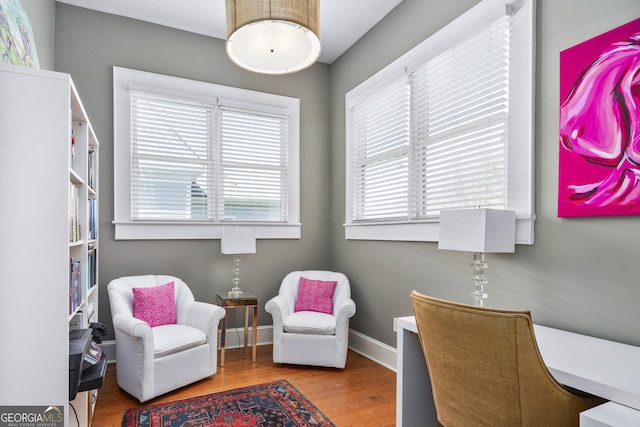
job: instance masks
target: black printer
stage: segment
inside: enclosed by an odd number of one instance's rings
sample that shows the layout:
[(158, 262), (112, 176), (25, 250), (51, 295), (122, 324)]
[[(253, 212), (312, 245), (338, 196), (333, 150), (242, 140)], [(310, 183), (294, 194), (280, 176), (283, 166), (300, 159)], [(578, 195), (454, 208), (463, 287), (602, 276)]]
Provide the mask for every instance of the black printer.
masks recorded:
[(106, 372), (107, 358), (98, 345), (93, 340), (93, 329), (77, 329), (69, 332), (69, 401), (75, 399), (76, 393), (101, 388), (103, 381)]

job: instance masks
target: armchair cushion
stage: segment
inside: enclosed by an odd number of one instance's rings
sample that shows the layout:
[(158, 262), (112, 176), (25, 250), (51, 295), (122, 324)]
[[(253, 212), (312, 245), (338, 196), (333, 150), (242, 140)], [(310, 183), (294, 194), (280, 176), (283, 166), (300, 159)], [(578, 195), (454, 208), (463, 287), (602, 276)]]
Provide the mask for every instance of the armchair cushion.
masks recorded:
[(163, 325), (152, 328), (154, 349), (154, 357), (157, 358), (180, 352), (207, 343), (207, 337), (205, 333), (199, 329), (184, 325)]
[(174, 282), (172, 281), (163, 285), (151, 287), (132, 288), (133, 296), (133, 316), (147, 323), (152, 327), (177, 323), (175, 296), (174, 295)]
[(334, 335), (336, 330), (336, 317), (329, 314), (321, 313), (310, 311), (299, 311), (301, 312), (294, 313), (285, 318), (283, 322), (283, 328), (285, 332), (305, 334), (326, 335)]
[(311, 280), (304, 277), (300, 277), (299, 284), (298, 293), (294, 309), (294, 312), (305, 311), (310, 311), (329, 314), (333, 314), (333, 295), (338, 281), (333, 281)]

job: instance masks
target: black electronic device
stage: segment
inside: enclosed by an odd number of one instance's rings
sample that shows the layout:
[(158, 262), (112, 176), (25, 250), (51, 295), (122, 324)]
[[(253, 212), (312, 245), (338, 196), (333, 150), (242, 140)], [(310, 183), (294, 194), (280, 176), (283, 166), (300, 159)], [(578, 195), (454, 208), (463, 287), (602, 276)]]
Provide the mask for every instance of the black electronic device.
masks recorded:
[(106, 371), (107, 361), (106, 356), (97, 345), (92, 342), (92, 329), (77, 329), (69, 332), (69, 401), (74, 400), (78, 392), (101, 388)]
[(95, 365), (100, 362), (102, 354), (102, 349), (93, 341), (91, 341), (90, 345), (86, 352), (85, 351), (84, 358), (83, 371)]
[(92, 331), (92, 337), (93, 341), (99, 344), (102, 342), (102, 338), (106, 335), (107, 331), (106, 330), (106, 326), (101, 322), (93, 322), (89, 324), (89, 327)]

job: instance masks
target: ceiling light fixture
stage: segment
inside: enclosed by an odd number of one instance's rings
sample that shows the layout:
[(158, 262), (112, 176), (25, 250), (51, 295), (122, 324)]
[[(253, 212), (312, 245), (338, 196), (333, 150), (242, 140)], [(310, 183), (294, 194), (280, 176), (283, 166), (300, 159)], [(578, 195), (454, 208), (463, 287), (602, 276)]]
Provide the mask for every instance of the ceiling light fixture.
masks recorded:
[(240, 67), (258, 73), (278, 75), (293, 73), (307, 68), (315, 63), (320, 56), (321, 48), (319, 36), (319, 0), (226, 0), (227, 37), (226, 48), (229, 58)]

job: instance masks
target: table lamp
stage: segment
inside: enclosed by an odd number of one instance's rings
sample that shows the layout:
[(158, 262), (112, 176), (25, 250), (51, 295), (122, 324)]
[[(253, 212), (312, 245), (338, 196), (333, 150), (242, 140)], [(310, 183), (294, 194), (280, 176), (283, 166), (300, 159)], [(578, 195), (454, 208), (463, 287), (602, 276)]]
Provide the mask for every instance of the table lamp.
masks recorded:
[(232, 282), (233, 286), (228, 296), (238, 296), (242, 294), (240, 287), (240, 274), (241, 254), (256, 253), (256, 246), (255, 229), (243, 227), (226, 227), (222, 229), (221, 248), (222, 254), (231, 254), (235, 255), (234, 263), (233, 276)]
[(485, 276), (485, 271), (488, 266), (484, 257), (485, 253), (513, 253), (515, 249), (515, 236), (516, 224), (514, 211), (481, 208), (483, 209), (469, 209), (441, 210), (440, 215), (438, 249), (474, 252), (474, 260), (471, 265), (475, 274), (472, 278), (474, 285), (474, 291), (470, 294), (476, 306), (483, 306), (483, 302), (488, 296), (483, 287), (489, 282)]

